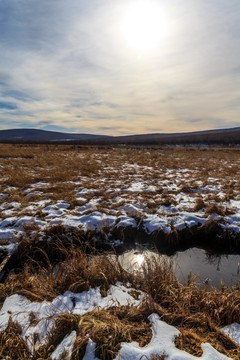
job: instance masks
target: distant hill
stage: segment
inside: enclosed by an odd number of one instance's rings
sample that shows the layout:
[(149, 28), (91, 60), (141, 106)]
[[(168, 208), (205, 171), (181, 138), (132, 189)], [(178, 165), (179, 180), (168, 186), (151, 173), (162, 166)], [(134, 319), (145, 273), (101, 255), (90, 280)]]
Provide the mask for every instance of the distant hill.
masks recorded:
[(142, 145), (212, 145), (240, 145), (240, 127), (235, 128), (221, 129), (182, 133), (162, 133), (144, 134), (124, 136), (111, 136), (101, 135), (66, 133), (34, 129), (18, 129), (0, 130), (0, 142), (15, 143), (62, 143), (87, 144), (98, 144), (102, 145), (111, 144)]
[(94, 135), (90, 134), (80, 134), (66, 133), (50, 131), (35, 129), (10, 129), (8, 130), (0, 130), (0, 142), (50, 142), (73, 141), (82, 140), (86, 141), (90, 140), (105, 139), (109, 136)]
[(214, 144), (219, 145), (223, 144), (224, 145), (234, 144), (235, 145), (240, 144), (240, 127), (235, 127), (237, 128), (219, 129), (193, 132), (179, 133), (159, 133), (136, 135), (126, 136), (122, 136), (114, 139), (129, 144), (138, 144), (167, 145), (192, 145), (190, 144), (197, 145), (212, 145)]

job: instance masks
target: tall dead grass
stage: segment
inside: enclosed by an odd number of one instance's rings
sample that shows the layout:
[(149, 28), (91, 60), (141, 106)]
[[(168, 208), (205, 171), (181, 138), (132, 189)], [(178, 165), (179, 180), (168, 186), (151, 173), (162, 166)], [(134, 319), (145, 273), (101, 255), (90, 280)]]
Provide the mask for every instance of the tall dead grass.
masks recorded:
[[(176, 341), (176, 346), (197, 356), (201, 355), (200, 342), (209, 342), (221, 352), (234, 359), (240, 359), (240, 350), (230, 339), (219, 331), (220, 326), (240, 321), (240, 288), (200, 289), (191, 280), (188, 285), (180, 285), (168, 264), (151, 259), (140, 274), (128, 274), (113, 257), (99, 252), (93, 247), (96, 234), (70, 230), (57, 226), (47, 230), (44, 238), (40, 243), (38, 229), (32, 228), (26, 229), (26, 236), (20, 240), (18, 250), (9, 262), (9, 270), (6, 274), (4, 282), (0, 284), (0, 306), (6, 297), (16, 293), (21, 294), (35, 301), (51, 300), (65, 291), (81, 292), (92, 287), (100, 286), (102, 296), (105, 296), (110, 285), (120, 281), (146, 293), (148, 298), (139, 310), (129, 307), (95, 311), (82, 317), (76, 317), (70, 314), (64, 314), (56, 322), (56, 327), (47, 347), (41, 349), (32, 356), (21, 339), (19, 327), (10, 322), (8, 330), (0, 334), (0, 356), (12, 359), (47, 359), (59, 342), (72, 329), (77, 330), (77, 339), (74, 349), (74, 359), (82, 359), (89, 334), (97, 343), (97, 356), (103, 359), (113, 359), (116, 355), (121, 341), (138, 341), (142, 346), (148, 343), (151, 335), (147, 318), (152, 312), (158, 313), (164, 321), (181, 329), (181, 335)], [(202, 209), (208, 214), (217, 213), (223, 216), (229, 211), (218, 204), (218, 198), (210, 193), (204, 197), (198, 196), (196, 181), (201, 181), (203, 187), (209, 183), (209, 178), (216, 178), (226, 193), (225, 201), (236, 198), (239, 192), (240, 177), (238, 170), (240, 159), (240, 151), (224, 149), (162, 148), (157, 149), (129, 148), (124, 151), (117, 147), (113, 149), (79, 147), (59, 145), (24, 146), (0, 144), (0, 180), (3, 193), (8, 193), (7, 201), (20, 201), (25, 207), (27, 202), (22, 191), (38, 181), (43, 181), (48, 185), (39, 189), (44, 193), (38, 198), (67, 201), (71, 205), (72, 210), (79, 205), (76, 195), (78, 188), (94, 189), (96, 195), (102, 202), (98, 206), (118, 210), (112, 201), (115, 196), (122, 195), (122, 206), (131, 194), (121, 193), (122, 189), (127, 190), (133, 181), (143, 180), (157, 187), (156, 198), (154, 193), (144, 192), (134, 195), (153, 212), (161, 205), (167, 206), (176, 204), (174, 198), (175, 190), (165, 190), (159, 181), (169, 181), (174, 186), (178, 170), (187, 169), (187, 174), (182, 173), (180, 185), (183, 192), (196, 196), (194, 212)], [(194, 235), (207, 241), (217, 233), (229, 240), (228, 235), (220, 232), (217, 222), (208, 221), (201, 231), (197, 229), (186, 229), (180, 234), (172, 231), (168, 240), (172, 247), (179, 244), (184, 237), (185, 243), (191, 240)], [(146, 239), (146, 233), (137, 234), (135, 229), (124, 229), (115, 227), (113, 237), (134, 243), (138, 235), (142, 240)], [(151, 236), (164, 243), (164, 234), (160, 233)], [(35, 213), (39, 218), (44, 219), (44, 214), (40, 209)], [(136, 219), (141, 233), (141, 219)], [(94, 194), (87, 194), (86, 200), (92, 198)], [(237, 238), (235, 246), (239, 248), (239, 243)], [(103, 239), (108, 229), (102, 233)], [(17, 189), (7, 190), (11, 186)], [(159, 359), (166, 358), (162, 354)], [(219, 247), (220, 240), (216, 239)]]
[[(56, 265), (54, 260), (44, 253), (47, 260), (45, 268), (36, 267), (36, 260), (25, 265), (23, 271), (18, 274), (11, 274), (1, 286), (2, 302), (5, 297), (15, 293), (21, 294), (35, 301), (51, 300), (66, 291), (79, 292), (87, 290), (91, 287), (100, 286), (102, 296), (106, 296), (109, 286), (119, 281), (125, 284), (129, 284), (137, 290), (131, 295), (138, 297), (138, 290), (146, 292), (147, 296), (145, 301), (139, 309), (128, 307), (113, 308), (109, 310), (94, 310), (93, 312), (77, 318), (71, 315), (64, 315), (58, 319), (50, 341), (46, 348), (51, 349), (57, 345), (57, 339), (62, 339), (72, 329), (77, 330), (77, 338), (74, 349), (73, 359), (81, 359), (85, 351), (87, 340), (90, 336), (97, 344), (97, 356), (101, 359), (113, 359), (119, 350), (121, 341), (137, 341), (144, 346), (150, 341), (151, 334), (147, 319), (150, 314), (154, 312), (159, 314), (162, 320), (180, 329), (183, 335), (175, 342), (179, 348), (199, 356), (201, 342), (209, 342), (221, 352), (237, 360), (235, 354), (239, 354), (239, 347), (225, 335), (218, 331), (220, 327), (230, 323), (240, 321), (240, 288), (225, 288), (221, 291), (214, 288), (206, 289), (199, 289), (193, 281), (188, 285), (180, 285), (174, 275), (171, 266), (163, 259), (150, 258), (139, 274), (130, 274), (123, 269), (115, 257), (96, 253), (96, 250), (82, 247), (82, 249), (62, 246), (63, 260)], [(8, 336), (16, 340), (16, 330), (12, 329)], [(23, 358), (19, 352), (19, 359)]]

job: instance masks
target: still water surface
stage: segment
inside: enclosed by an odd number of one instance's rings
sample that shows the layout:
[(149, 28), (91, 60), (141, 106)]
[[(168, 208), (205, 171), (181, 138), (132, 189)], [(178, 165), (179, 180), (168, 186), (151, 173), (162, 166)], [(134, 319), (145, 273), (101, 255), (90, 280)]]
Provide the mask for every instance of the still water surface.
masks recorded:
[(218, 256), (214, 255), (210, 255), (204, 250), (196, 248), (192, 248), (182, 252), (177, 252), (174, 256), (161, 255), (151, 251), (144, 251), (140, 252), (136, 251), (128, 251), (118, 257), (121, 264), (127, 271), (134, 272), (141, 271), (148, 261), (154, 260), (159, 261), (165, 260), (172, 266), (174, 274), (175, 274), (181, 283), (186, 283), (188, 279), (197, 274), (195, 281), (201, 286), (214, 286), (220, 289), (223, 284), (226, 286), (236, 285), (240, 280), (240, 255), (224, 255)]

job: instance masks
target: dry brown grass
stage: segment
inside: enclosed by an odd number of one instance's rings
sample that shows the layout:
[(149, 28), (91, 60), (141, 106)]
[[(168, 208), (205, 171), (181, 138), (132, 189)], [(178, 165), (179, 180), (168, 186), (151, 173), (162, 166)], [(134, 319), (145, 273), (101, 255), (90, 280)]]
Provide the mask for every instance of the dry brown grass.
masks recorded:
[[(96, 234), (89, 232), (85, 233), (81, 230), (64, 229), (61, 225), (49, 228), (44, 232), (42, 243), (38, 242), (39, 230), (33, 223), (24, 228), (25, 234), (20, 240), (19, 248), (12, 258), (9, 270), (18, 268), (15, 274), (9, 274), (0, 286), (0, 304), (8, 296), (15, 293), (22, 294), (35, 301), (50, 300), (67, 290), (78, 292), (100, 285), (102, 296), (106, 295), (109, 285), (121, 281), (125, 283), (130, 282), (134, 288), (143, 290), (149, 295), (148, 299), (141, 309), (125, 308), (106, 310), (97, 310), (80, 318), (67, 314), (57, 319), (55, 331), (47, 346), (36, 354), (35, 358), (47, 359), (50, 353), (71, 329), (77, 330), (77, 338), (74, 355), (76, 359), (80, 359), (85, 350), (87, 333), (97, 342), (97, 355), (103, 359), (112, 359), (117, 352), (121, 341), (142, 341), (142, 345), (146, 344), (151, 337), (147, 316), (154, 312), (158, 313), (163, 320), (179, 328), (182, 334), (176, 341), (178, 347), (197, 356), (201, 355), (200, 344), (207, 341), (222, 352), (234, 359), (240, 358), (240, 349), (219, 331), (219, 327), (234, 322), (240, 322), (240, 288), (230, 289), (223, 287), (222, 291), (214, 289), (203, 290), (196, 287), (193, 281), (188, 285), (180, 286), (168, 265), (163, 261), (158, 263), (152, 260), (140, 275), (136, 276), (123, 270), (118, 262), (109, 257), (98, 254), (93, 247)], [(206, 214), (216, 213), (224, 216), (229, 214), (229, 210), (219, 202), (217, 195), (207, 191), (200, 196), (197, 189), (213, 183), (209, 178), (216, 178), (225, 193), (225, 202), (238, 197), (240, 186), (240, 176), (238, 171), (240, 160), (240, 150), (226, 149), (162, 148), (146, 151), (141, 148), (128, 148), (124, 151), (117, 147), (113, 149), (47, 145), (32, 146), (8, 145), (0, 144), (0, 179), (2, 190), (9, 197), (0, 200), (1, 204), (13, 201), (21, 203), (21, 208), (15, 212), (24, 214), (24, 207), (39, 200), (50, 199), (55, 202), (59, 200), (69, 202), (71, 211), (83, 204), (76, 199), (76, 193), (83, 188), (94, 189), (95, 193), (84, 195), (86, 202), (94, 197), (99, 199), (98, 210), (116, 210), (127, 201), (138, 201), (148, 206), (148, 212), (154, 213), (160, 205), (176, 205), (174, 196), (179, 189), (195, 201), (195, 207), (188, 211), (196, 211), (204, 209)], [(0, 356), (12, 359), (29, 359), (29, 352), (19, 336), (18, 325), (10, 323), (8, 330), (0, 335)], [(225, 242), (229, 240), (228, 235), (221, 230), (216, 221), (209, 220), (199, 232), (197, 228), (187, 229), (180, 234), (173, 230), (167, 240), (174, 247), (184, 238), (185, 242), (197, 235), (208, 241), (208, 237), (220, 234)], [(143, 229), (124, 229), (116, 227), (113, 231), (113, 237), (133, 244), (137, 237), (147, 239)], [(145, 185), (155, 185), (157, 192), (124, 193), (130, 186), (133, 181), (146, 181)], [(37, 188), (44, 194), (28, 199), (23, 191), (28, 189), (30, 185), (40, 181), (46, 182), (48, 187)], [(157, 241), (164, 241), (166, 236), (161, 231), (151, 236)], [(32, 214), (43, 221), (45, 216), (40, 207)], [(98, 235), (98, 239), (103, 239), (110, 229), (107, 225)], [(173, 190), (166, 190), (161, 181), (173, 186)], [(122, 197), (119, 203), (113, 203), (116, 196)], [(182, 169), (187, 169), (187, 173), (178, 173)], [(135, 218), (140, 226), (142, 218)], [(164, 355), (152, 359), (165, 359)], [(235, 245), (239, 248), (239, 242), (235, 239)], [(198, 185), (196, 181), (201, 181), (203, 185)]]
[[(9, 275), (7, 280), (1, 290), (0, 302), (2, 302), (6, 296), (10, 296), (11, 294), (18, 293), (26, 296), (32, 300), (41, 301), (45, 299), (51, 300), (58, 295), (68, 290), (75, 292), (79, 292), (87, 290), (91, 287), (101, 286), (101, 291), (104, 295), (108, 289), (110, 284), (113, 284), (119, 281), (127, 282), (132, 280), (132, 275), (127, 273), (113, 258), (100, 255), (96, 256), (96, 250), (92, 249), (91, 246), (82, 245), (78, 241), (78, 248), (64, 245), (60, 245), (61, 240), (57, 241), (53, 239), (50, 246), (46, 247), (48, 243), (43, 241), (36, 246), (33, 240), (26, 242), (20, 251), (17, 258), (12, 259), (14, 263), (18, 263), (18, 268), (24, 267), (18, 275)], [(22, 261), (22, 265), (18, 262)]]
[(7, 330), (3, 332), (0, 332), (0, 355), (2, 359), (11, 360), (48, 360), (50, 355), (54, 348), (51, 344), (46, 346), (42, 346), (40, 349), (35, 350), (33, 354), (30, 352), (26, 343), (21, 336), (21, 328), (18, 324), (11, 321), (10, 319)]
[(21, 337), (21, 329), (17, 324), (12, 322), (13, 321), (9, 321), (9, 323), (8, 327), (5, 332), (0, 332), (0, 354), (1, 358), (7, 358), (12, 360), (23, 359), (29, 359), (31, 355), (31, 354), (22, 338)]
[(182, 350), (186, 351), (194, 356), (198, 357), (202, 356), (203, 352), (201, 348), (201, 344), (207, 342), (211, 344), (215, 349), (221, 353), (225, 354), (225, 355), (237, 360), (238, 353), (237, 355), (238, 350), (236, 346), (232, 340), (231, 340), (225, 335), (220, 332), (216, 331), (207, 331), (199, 335), (194, 332), (195, 329), (187, 330), (183, 328), (179, 328), (180, 332), (181, 332), (180, 336), (176, 338), (175, 343), (176, 347)]
[[(48, 146), (44, 145), (23, 147), (18, 145), (8, 145), (0, 144), (0, 155), (3, 164), (8, 166), (9, 170), (20, 165), (25, 168), (40, 171), (39, 177), (48, 179), (51, 181), (64, 181), (73, 180), (74, 177), (80, 175), (89, 177), (99, 175), (102, 177), (104, 175), (117, 176), (116, 172), (104, 169), (110, 167), (123, 170), (122, 164), (129, 164), (153, 168), (153, 177), (159, 176), (159, 170), (164, 171), (167, 169), (181, 169), (186, 168), (192, 170), (196, 170), (198, 173), (197, 179), (205, 179), (210, 176), (222, 178), (229, 176), (233, 179), (238, 175), (238, 166), (240, 151), (229, 151), (229, 149), (207, 149), (203, 151), (200, 149), (192, 151), (186, 148), (169, 148), (167, 152), (162, 150), (154, 151), (144, 151), (140, 148), (136, 150), (129, 149), (125, 152), (118, 150), (113, 151), (109, 149), (97, 150), (97, 159), (95, 149), (90, 149), (84, 148), (80, 149), (69, 146)], [(125, 171), (125, 175), (130, 175), (135, 176), (138, 172), (137, 168), (133, 167)], [(149, 173), (149, 169), (144, 173), (148, 177)], [(20, 164), (18, 158), (22, 158)], [(101, 162), (95, 161), (100, 160)]]
[[(128, 189), (132, 181), (147, 181), (147, 184), (156, 186), (158, 190), (154, 193), (144, 192), (130, 195), (136, 198), (136, 194), (144, 202), (150, 204), (149, 199), (151, 197), (160, 204), (167, 206), (175, 203), (174, 194), (180, 190), (190, 195), (199, 190), (196, 181), (202, 180), (203, 185), (209, 184), (209, 177), (218, 178), (226, 193), (226, 200), (232, 199), (237, 195), (236, 191), (240, 177), (236, 171), (239, 164), (240, 151), (225, 149), (210, 149), (168, 148), (162, 148), (146, 151), (140, 148), (134, 150), (130, 147), (123, 152), (120, 148), (109, 149), (89, 149), (85, 147), (47, 145), (29, 146), (0, 144), (0, 154), (8, 154), (0, 159), (1, 164), (0, 173), (6, 193), (8, 186), (15, 186), (16, 190), (11, 190), (9, 201), (20, 201), (22, 206), (26, 206), (28, 202), (33, 200), (24, 199), (22, 190), (27, 189), (33, 183), (44, 180), (49, 186), (38, 189), (44, 193), (37, 196), (35, 200), (50, 198), (52, 201), (61, 200), (69, 202), (72, 209), (77, 203), (75, 195), (79, 186), (96, 190), (95, 196), (102, 197), (102, 201), (105, 201), (106, 208), (110, 208), (112, 204), (112, 197), (117, 187)], [(169, 191), (163, 190), (160, 183), (163, 179), (176, 188), (176, 179), (179, 175), (177, 171), (185, 168), (189, 172), (180, 176), (180, 182), (175, 190)], [(124, 200), (130, 194), (120, 194)], [(197, 211), (202, 204), (198, 203), (195, 207)], [(88, 194), (86, 200), (90, 199), (92, 195)], [(209, 192), (208, 197), (214, 200)], [(79, 180), (78, 186), (74, 183)], [(113, 192), (108, 193), (110, 188)], [(154, 208), (150, 212), (154, 212)]]
[(73, 358), (78, 359), (79, 354), (84, 353), (87, 339), (90, 338), (96, 343), (96, 356), (104, 360), (111, 360), (115, 358), (120, 348), (120, 342), (128, 342), (137, 341), (141, 346), (145, 346), (150, 342), (152, 334), (149, 323), (146, 320), (146, 316), (138, 309), (131, 307), (122, 307), (120, 308), (114, 308), (107, 310), (96, 310), (83, 316), (79, 319), (77, 339), (75, 345), (74, 354)]
[(202, 198), (200, 197), (199, 196), (196, 200), (196, 201), (195, 205), (193, 209), (194, 211), (198, 211), (204, 209), (206, 205)]
[(24, 188), (33, 183), (34, 183), (34, 177), (21, 167), (14, 167), (16, 168), (11, 168), (7, 169), (7, 174), (6, 172), (7, 177), (5, 181), (5, 185), (16, 187)]
[(33, 266), (25, 265), (24, 270), (16, 275), (10, 275), (2, 285), (1, 292), (3, 298), (15, 293), (21, 294), (35, 301), (50, 300), (67, 290), (78, 292), (100, 285), (102, 295), (105, 296), (110, 284), (120, 281), (124, 283), (131, 283), (133, 287), (146, 292), (149, 296), (140, 309), (126, 307), (114, 308), (110, 310), (96, 310), (78, 319), (73, 315), (65, 315), (57, 321), (58, 330), (54, 331), (52, 340), (48, 343), (48, 348), (62, 339), (71, 329), (75, 329), (78, 333), (75, 349), (76, 359), (80, 359), (85, 350), (87, 337), (90, 336), (97, 344), (97, 355), (102, 359), (113, 359), (119, 349), (120, 341), (138, 341), (143, 347), (149, 340), (151, 335), (147, 321), (147, 316), (154, 312), (159, 314), (164, 321), (179, 328), (182, 334), (176, 343), (179, 348), (196, 355), (200, 355), (200, 343), (209, 342), (221, 352), (235, 359), (239, 348), (226, 336), (219, 331), (219, 327), (240, 320), (240, 289), (224, 289), (224, 291), (213, 289), (206, 290), (200, 289), (193, 283), (184, 286), (180, 285), (174, 276), (171, 268), (165, 260), (160, 261), (153, 258), (147, 264), (143, 272), (136, 275), (127, 273), (114, 258), (101, 254), (97, 255), (89, 254), (89, 250), (71, 248), (67, 250), (63, 245), (62, 250), (66, 259), (59, 263), (58, 268), (53, 268), (49, 258), (47, 267), (37, 269), (33, 261)]
[(209, 205), (206, 209), (206, 214), (217, 214), (223, 216), (225, 215), (225, 209), (221, 206), (218, 205), (214, 203), (210, 204)]

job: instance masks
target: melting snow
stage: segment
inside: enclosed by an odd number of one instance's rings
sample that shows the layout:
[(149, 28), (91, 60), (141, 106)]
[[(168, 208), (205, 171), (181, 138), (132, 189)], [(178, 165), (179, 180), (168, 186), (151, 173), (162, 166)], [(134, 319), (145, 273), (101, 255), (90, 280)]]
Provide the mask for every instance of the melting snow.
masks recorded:
[[(0, 239), (9, 239), (18, 237), (24, 230), (24, 225), (34, 222), (42, 229), (50, 225), (62, 224), (68, 227), (81, 227), (84, 231), (88, 229), (100, 231), (106, 224), (112, 229), (115, 225), (125, 227), (129, 226), (137, 227), (136, 218), (142, 218), (137, 226), (142, 226), (148, 234), (161, 230), (166, 234), (170, 233), (172, 227), (180, 231), (187, 227), (202, 226), (209, 219), (214, 219), (219, 221), (224, 230), (229, 230), (234, 234), (240, 234), (240, 197), (235, 191), (233, 199), (219, 203), (222, 207), (231, 209), (235, 214), (222, 216), (216, 214), (208, 215), (204, 208), (196, 212), (194, 210), (197, 198), (197, 193), (201, 193), (206, 207), (215, 201), (211, 197), (214, 193), (220, 199), (224, 200), (226, 194), (222, 183), (222, 179), (208, 176), (203, 181), (198, 179), (197, 171), (186, 169), (169, 169), (163, 170), (126, 163), (122, 165), (120, 175), (116, 177), (117, 168), (109, 166), (110, 175), (95, 179), (87, 177), (80, 177), (77, 181), (67, 182), (75, 185), (75, 197), (82, 204), (70, 209), (70, 204), (64, 199), (54, 202), (48, 199), (41, 199), (41, 195), (46, 197), (47, 193), (48, 182), (42, 181), (32, 184), (29, 189), (24, 191), (25, 199), (29, 201), (25, 207), (19, 202), (8, 202), (5, 198), (8, 194), (0, 193), (2, 215), (3, 219), (0, 224)], [(171, 193), (169, 201), (173, 203), (169, 206), (160, 205), (163, 199), (161, 191), (165, 194)], [(95, 193), (103, 188), (104, 194), (94, 198), (88, 196)], [(194, 190), (190, 193), (180, 192), (184, 185)], [(4, 191), (18, 191), (17, 187), (9, 187)], [(39, 201), (31, 201), (36, 194), (40, 197)], [(8, 253), (15, 250), (9, 243)], [(153, 171), (155, 175), (157, 170), (159, 177), (149, 176)], [(125, 181), (125, 171), (130, 173)], [(3, 245), (0, 245), (0, 249), (4, 250)], [(44, 193), (39, 190), (43, 188)], [(38, 210), (42, 212), (41, 217)], [(152, 193), (148, 197), (148, 192)], [(86, 199), (83, 195), (88, 195)]]
[[(70, 313), (78, 315), (83, 315), (95, 309), (106, 309), (113, 306), (118, 306), (131, 305), (137, 307), (141, 305), (145, 295), (141, 292), (138, 300), (134, 299), (130, 294), (132, 289), (119, 283), (115, 285), (111, 285), (106, 297), (101, 297), (100, 288), (92, 289), (76, 294), (68, 291), (51, 302), (45, 301), (41, 303), (33, 302), (20, 295), (12, 295), (6, 299), (0, 312), (0, 331), (6, 330), (10, 317), (14, 322), (18, 322), (22, 330), (22, 338), (26, 341), (29, 348), (32, 352), (40, 346), (47, 343), (47, 335), (54, 325), (55, 321), (54, 316), (64, 313)], [(149, 344), (144, 347), (140, 347), (138, 343), (134, 342), (130, 343), (121, 343), (121, 349), (115, 360), (135, 360), (144, 356), (150, 359), (151, 355), (155, 356), (165, 354), (169, 360), (194, 360), (198, 359), (207, 360), (227, 360), (228, 358), (218, 352), (210, 345), (206, 343), (202, 345), (203, 354), (199, 359), (193, 356), (184, 351), (177, 349), (174, 342), (175, 338), (180, 335), (179, 330), (160, 320), (158, 314), (153, 314), (149, 316), (149, 320), (152, 326), (152, 338)], [(70, 360), (73, 346), (76, 338), (76, 332), (74, 330), (66, 336), (51, 355), (52, 360), (59, 360), (64, 353)], [(96, 346), (90, 338), (84, 358), (86, 360), (100, 360), (95, 357), (94, 353)], [(223, 329), (226, 333), (234, 334), (235, 341), (239, 341), (240, 328), (240, 324), (233, 324)], [(34, 315), (38, 322), (35, 326), (31, 324), (31, 316)], [(34, 344), (34, 334), (37, 334), (38, 340)]]
[[(122, 306), (126, 305), (139, 306), (144, 298), (144, 294), (139, 292), (140, 296), (138, 301), (130, 295), (132, 288), (127, 288), (120, 283), (115, 284), (117, 285), (111, 285), (106, 297), (102, 297), (100, 291), (100, 287), (76, 294), (68, 291), (54, 299), (52, 302), (44, 301), (42, 303), (36, 302), (32, 302), (23, 296), (16, 294), (6, 298), (0, 312), (0, 331), (5, 331), (8, 325), (8, 322), (10, 318), (21, 326), (22, 330), (22, 338), (27, 341), (28, 346), (31, 351), (38, 348), (41, 344), (46, 344), (48, 332), (53, 328), (55, 321), (54, 316), (59, 315), (66, 312), (78, 315), (83, 315), (97, 308), (106, 309), (113, 306)], [(34, 314), (38, 322), (35, 326), (31, 324), (31, 314)], [(38, 339), (36, 343), (34, 343), (34, 334), (38, 334)]]
[(226, 334), (234, 341), (239, 345), (240, 345), (240, 324), (236, 323), (235, 323), (228, 325), (222, 328), (221, 330)]
[[(121, 343), (121, 348), (119, 353), (114, 360), (134, 360), (146, 358), (150, 359), (152, 355), (153, 356), (160, 356), (164, 354), (168, 360), (195, 360), (199, 359), (204, 360), (225, 360), (229, 359), (229, 358), (221, 354), (213, 348), (210, 344), (206, 343), (201, 345), (203, 351), (203, 355), (199, 358), (191, 355), (184, 351), (177, 349), (174, 343), (175, 338), (180, 335), (180, 332), (174, 327), (160, 320), (158, 314), (153, 314), (149, 316), (149, 320), (152, 325), (152, 338), (149, 344), (144, 347), (140, 347), (137, 342), (127, 343)], [(100, 360), (94, 356), (96, 346), (97, 345), (90, 340), (87, 347), (85, 355), (83, 360)]]
[(81, 197), (83, 195), (87, 195), (93, 192), (92, 190), (87, 189), (83, 189), (76, 194), (77, 197)]
[(66, 335), (66, 336), (63, 340), (58, 346), (55, 351), (51, 354), (51, 360), (57, 360), (62, 359), (63, 355), (65, 360), (70, 360), (74, 343), (76, 339), (76, 331), (72, 331), (70, 334)]
[(144, 188), (144, 183), (140, 181), (135, 181), (134, 183), (133, 181), (127, 191), (130, 192), (142, 192)]
[(160, 229), (162, 229), (164, 233), (168, 234), (169, 233), (171, 232), (171, 228), (168, 223), (168, 221), (166, 217), (161, 217), (157, 215), (153, 214), (154, 215), (148, 214), (145, 220), (144, 221), (144, 228), (147, 233), (151, 233)]

